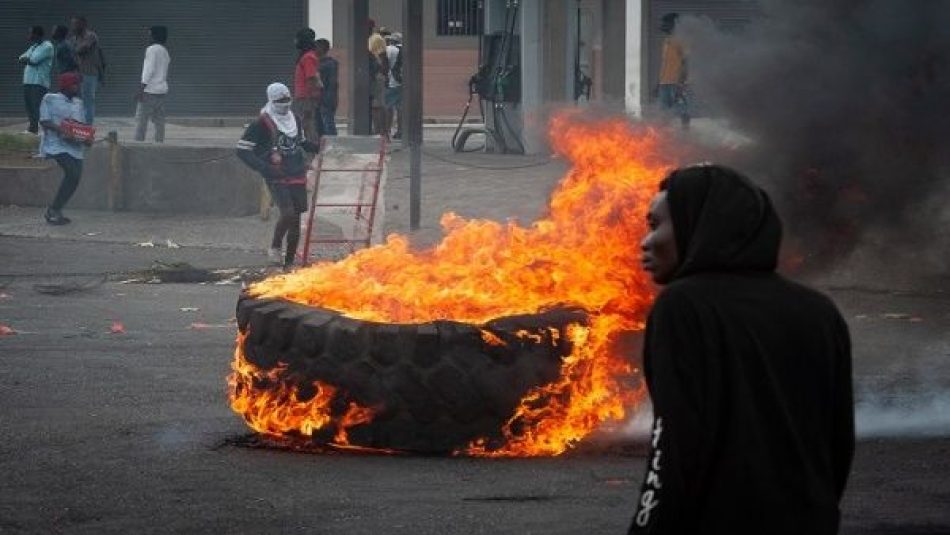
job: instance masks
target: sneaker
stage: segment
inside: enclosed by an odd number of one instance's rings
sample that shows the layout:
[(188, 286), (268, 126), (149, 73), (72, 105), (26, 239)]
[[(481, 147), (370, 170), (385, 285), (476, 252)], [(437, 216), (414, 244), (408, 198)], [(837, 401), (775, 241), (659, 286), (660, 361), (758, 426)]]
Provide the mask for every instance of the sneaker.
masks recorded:
[(283, 257), (281, 249), (272, 247), (268, 249), (267, 256), (269, 262), (274, 265), (283, 265)]
[(48, 224), (58, 226), (69, 224), (71, 220), (62, 215), (60, 211), (48, 208), (44, 216), (45, 219)]

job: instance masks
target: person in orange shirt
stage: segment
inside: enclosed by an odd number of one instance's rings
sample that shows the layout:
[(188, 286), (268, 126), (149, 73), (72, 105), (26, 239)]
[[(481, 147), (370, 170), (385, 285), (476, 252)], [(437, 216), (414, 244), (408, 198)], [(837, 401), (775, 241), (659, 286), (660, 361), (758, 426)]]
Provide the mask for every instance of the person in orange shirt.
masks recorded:
[(667, 113), (678, 115), (684, 128), (688, 127), (690, 120), (686, 88), (687, 72), (687, 59), (684, 46), (674, 35), (677, 20), (679, 16), (677, 13), (668, 13), (662, 17), (660, 30), (665, 36), (663, 40), (657, 94), (661, 108)]

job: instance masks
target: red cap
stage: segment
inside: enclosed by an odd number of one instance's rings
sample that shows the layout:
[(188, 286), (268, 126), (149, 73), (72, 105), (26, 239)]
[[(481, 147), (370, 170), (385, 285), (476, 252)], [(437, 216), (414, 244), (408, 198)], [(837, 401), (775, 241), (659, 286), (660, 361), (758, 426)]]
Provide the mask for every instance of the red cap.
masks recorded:
[(81, 74), (74, 72), (66, 72), (59, 76), (59, 86), (62, 90), (62, 88), (71, 87), (75, 88), (80, 86), (81, 82)]

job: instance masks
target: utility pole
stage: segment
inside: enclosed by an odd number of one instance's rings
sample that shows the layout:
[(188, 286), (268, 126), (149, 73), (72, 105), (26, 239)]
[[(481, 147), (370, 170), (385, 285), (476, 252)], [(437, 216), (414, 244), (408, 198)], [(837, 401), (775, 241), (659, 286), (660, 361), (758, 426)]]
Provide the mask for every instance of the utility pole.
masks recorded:
[(403, 17), (404, 39), (402, 52), (404, 69), (403, 76), (403, 112), (399, 119), (403, 122), (403, 134), (409, 150), (410, 170), (410, 231), (420, 228), (421, 188), (421, 150), (423, 139), (422, 125), (423, 79), (422, 61), (423, 57), (423, 6), (425, 2), (421, 0), (403, 0)]
[(348, 91), (349, 105), (349, 135), (371, 135), (370, 121), (368, 55), (367, 45), (369, 34), (368, 26), (369, 14), (368, 0), (349, 0), (348, 10), (349, 34), (349, 39), (347, 43), (347, 61), (349, 69)]

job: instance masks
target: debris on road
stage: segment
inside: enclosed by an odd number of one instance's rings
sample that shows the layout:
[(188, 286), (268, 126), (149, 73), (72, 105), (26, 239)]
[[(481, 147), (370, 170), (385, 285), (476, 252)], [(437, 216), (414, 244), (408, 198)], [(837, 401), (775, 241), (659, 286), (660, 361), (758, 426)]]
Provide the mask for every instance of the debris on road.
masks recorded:
[(906, 313), (885, 313), (881, 314), (881, 318), (888, 320), (902, 320), (914, 323), (919, 323), (925, 321), (922, 317), (917, 315)]
[(226, 324), (210, 324), (199, 322), (190, 323), (189, 330), (205, 330), (217, 328), (230, 328), (233, 326)]
[(92, 290), (104, 284), (107, 278), (106, 274), (89, 278), (76, 278), (50, 283), (34, 283), (33, 288), (36, 292), (49, 295), (61, 295)]
[(180, 311), (185, 312), (196, 312), (200, 310), (198, 307), (180, 307)]
[(911, 318), (910, 314), (904, 313), (885, 313), (880, 316), (884, 319), (893, 320), (906, 320)]
[(159, 261), (154, 261), (152, 267), (138, 274), (149, 283), (194, 283), (214, 281), (218, 279), (212, 272), (206, 269), (197, 268), (186, 262), (179, 262), (167, 263)]
[(149, 241), (145, 242), (141, 242), (136, 245), (139, 247), (155, 247), (155, 245), (153, 242)]
[(6, 336), (18, 334), (16, 330), (4, 324), (0, 324), (0, 336)]
[(173, 249), (177, 249), (181, 247), (180, 245), (176, 243), (169, 239), (166, 239), (166, 246), (169, 248)]
[(126, 332), (123, 324), (118, 321), (114, 321), (110, 329), (110, 333), (115, 334), (123, 334)]

